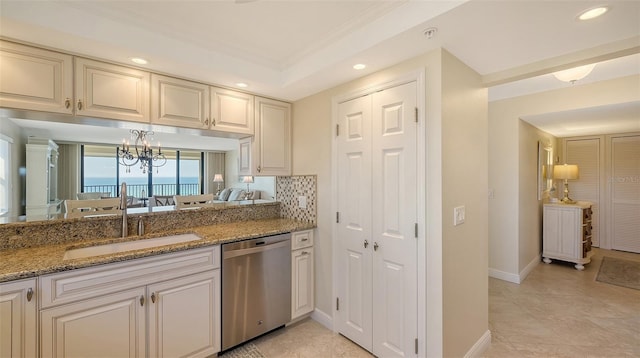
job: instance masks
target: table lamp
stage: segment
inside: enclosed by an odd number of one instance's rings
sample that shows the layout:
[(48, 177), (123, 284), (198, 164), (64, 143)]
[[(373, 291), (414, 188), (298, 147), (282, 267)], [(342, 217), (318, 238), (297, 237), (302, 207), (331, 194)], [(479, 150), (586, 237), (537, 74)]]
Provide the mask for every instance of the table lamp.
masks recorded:
[(218, 183), (217, 185), (217, 189), (216, 196), (220, 194), (221, 189), (220, 187), (222, 182), (224, 182), (224, 180), (221, 174), (215, 174), (214, 177), (213, 181), (214, 183)]
[(567, 204), (573, 204), (576, 202), (569, 198), (568, 180), (573, 180), (578, 179), (579, 175), (579, 170), (577, 165), (564, 164), (564, 165), (554, 165), (553, 179), (560, 179), (564, 180), (564, 196), (561, 200), (562, 203)]
[(250, 183), (254, 183), (253, 176), (246, 176), (244, 177), (243, 178), (243, 183), (246, 183), (247, 185), (247, 190), (245, 196), (245, 200), (248, 200), (249, 196), (250, 189), (249, 187)]

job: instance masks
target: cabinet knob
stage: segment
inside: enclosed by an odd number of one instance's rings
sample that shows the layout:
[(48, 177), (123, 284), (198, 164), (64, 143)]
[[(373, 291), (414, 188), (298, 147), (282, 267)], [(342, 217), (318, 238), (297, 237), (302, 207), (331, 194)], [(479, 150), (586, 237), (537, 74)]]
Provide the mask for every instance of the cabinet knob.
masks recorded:
[(77, 106), (78, 110), (82, 110), (83, 107), (82, 100), (78, 100)]
[(33, 288), (28, 288), (26, 297), (28, 302), (31, 302), (34, 293)]
[(144, 306), (145, 299), (143, 294), (140, 298), (140, 305), (143, 306)]
[(216, 126), (216, 120), (214, 117), (212, 120), (212, 125), (215, 126)]
[(364, 241), (363, 245), (365, 249), (367, 248), (369, 244), (368, 240), (364, 240)]
[(69, 109), (71, 105), (71, 101), (70, 98), (66, 98), (65, 103), (65, 108), (68, 109)]
[(305, 251), (302, 251), (301, 254), (304, 255), (309, 255), (309, 252)]
[(378, 251), (376, 250), (380, 247), (379, 246), (377, 242), (374, 242), (374, 246), (372, 247), (374, 247), (374, 251)]
[(209, 120), (207, 117), (204, 122), (205, 126), (208, 126), (209, 124)]
[(152, 293), (151, 296), (152, 303), (155, 303), (156, 301), (156, 297), (155, 293)]
[(261, 171), (261, 166), (258, 166), (257, 168), (257, 172), (260, 173)]

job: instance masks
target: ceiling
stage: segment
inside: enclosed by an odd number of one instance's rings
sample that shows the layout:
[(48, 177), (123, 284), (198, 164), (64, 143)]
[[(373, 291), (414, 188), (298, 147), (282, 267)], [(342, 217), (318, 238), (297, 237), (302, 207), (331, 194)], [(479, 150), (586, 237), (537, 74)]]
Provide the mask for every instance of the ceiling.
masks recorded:
[[(293, 101), (376, 71), (442, 46), (483, 76), (488, 84), (497, 84), (490, 91), (491, 99), (498, 99), (562, 85), (555, 80), (538, 83), (534, 78), (581, 63), (606, 60), (638, 52), (640, 47), (640, 1), (608, 1), (612, 9), (602, 17), (587, 22), (575, 20), (578, 12), (602, 3), (591, 1), (455, 1), (359, 0), (355, 1), (271, 0), (241, 1), (228, 0), (206, 1), (25, 1), (1, 0), (0, 5), (0, 33), (3, 37), (128, 64), (131, 57), (142, 57), (149, 60), (148, 69), (233, 88), (240, 82), (248, 83), (248, 91), (275, 98)], [(640, 61), (636, 57), (628, 60), (622, 73), (615, 64), (599, 69), (599, 78), (605, 79), (640, 73)], [(430, 40), (424, 33), (428, 27), (437, 27), (437, 32)], [(356, 71), (351, 67), (357, 63), (366, 63), (367, 69)]]

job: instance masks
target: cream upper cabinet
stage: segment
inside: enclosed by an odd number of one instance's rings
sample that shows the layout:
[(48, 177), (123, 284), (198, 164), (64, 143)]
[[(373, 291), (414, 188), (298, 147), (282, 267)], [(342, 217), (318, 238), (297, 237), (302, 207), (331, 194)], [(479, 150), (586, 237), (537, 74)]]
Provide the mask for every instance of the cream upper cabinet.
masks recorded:
[(34, 48), (0, 40), (0, 107), (34, 110), (69, 114), (73, 113), (73, 61), (72, 56), (50, 51)]
[(240, 140), (240, 156), (239, 175), (272, 176), (282, 176), (291, 175), (291, 104), (260, 97), (255, 97), (256, 132), (254, 137)]
[(26, 280), (16, 281), (0, 284), (0, 357), (7, 358), (30, 357), (37, 357), (37, 308), (35, 291), (36, 287), (36, 279), (28, 279)]
[(151, 122), (153, 123), (183, 127), (206, 129), (209, 125), (209, 86), (204, 84), (155, 74), (151, 74)]
[(76, 115), (91, 117), (97, 117), (149, 123), (150, 73), (127, 67), (100, 62), (82, 58), (75, 58), (75, 93)]
[(245, 93), (214, 87), (210, 87), (210, 93), (211, 117), (210, 129), (218, 131), (250, 135), (254, 135), (254, 96)]

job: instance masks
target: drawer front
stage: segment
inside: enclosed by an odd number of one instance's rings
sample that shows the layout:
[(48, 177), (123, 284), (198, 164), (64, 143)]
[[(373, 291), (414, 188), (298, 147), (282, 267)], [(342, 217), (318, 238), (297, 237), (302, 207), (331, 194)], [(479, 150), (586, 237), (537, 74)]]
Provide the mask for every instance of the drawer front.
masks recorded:
[(41, 296), (41, 308), (46, 308), (112, 293), (169, 279), (220, 268), (220, 245), (216, 246), (173, 253), (87, 268), (74, 270), (43, 276), (39, 280)]
[(292, 244), (292, 250), (313, 246), (313, 230), (304, 230), (306, 231), (293, 232), (292, 235), (291, 246)]

